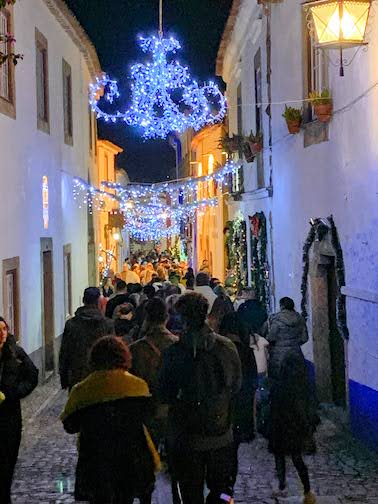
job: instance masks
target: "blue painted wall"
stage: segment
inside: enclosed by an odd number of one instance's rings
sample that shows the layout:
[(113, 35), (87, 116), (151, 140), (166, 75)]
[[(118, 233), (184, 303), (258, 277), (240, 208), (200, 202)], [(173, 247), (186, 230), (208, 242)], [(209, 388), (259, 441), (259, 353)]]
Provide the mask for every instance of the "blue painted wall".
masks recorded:
[[(354, 436), (359, 439), (370, 448), (378, 451), (378, 391), (349, 379), (350, 423), (351, 429)], [(312, 386), (312, 393), (315, 393), (315, 371), (313, 363), (306, 360), (309, 376)]]

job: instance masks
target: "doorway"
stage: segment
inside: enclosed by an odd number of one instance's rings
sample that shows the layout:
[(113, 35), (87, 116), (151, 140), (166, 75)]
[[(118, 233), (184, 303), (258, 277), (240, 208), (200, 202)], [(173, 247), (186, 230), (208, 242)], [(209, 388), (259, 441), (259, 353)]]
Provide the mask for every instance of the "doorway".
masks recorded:
[(42, 271), (42, 320), (43, 342), (43, 353), (44, 371), (45, 377), (54, 372), (55, 367), (54, 364), (54, 300), (53, 275), (53, 262), (52, 239), (46, 238), (41, 239)]
[(337, 323), (337, 299), (339, 292), (336, 275), (335, 257), (328, 247), (327, 254), (321, 253), (320, 244), (315, 244), (312, 263), (311, 280), (312, 331), (316, 386), (318, 398), (320, 402), (332, 404), (343, 408), (347, 407), (346, 348), (346, 342), (340, 333)]

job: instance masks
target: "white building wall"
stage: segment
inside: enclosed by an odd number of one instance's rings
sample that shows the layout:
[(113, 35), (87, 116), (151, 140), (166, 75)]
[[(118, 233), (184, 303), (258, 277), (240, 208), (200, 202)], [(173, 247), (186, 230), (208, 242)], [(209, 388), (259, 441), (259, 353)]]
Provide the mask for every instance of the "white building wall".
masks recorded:
[[(72, 302), (74, 311), (81, 302), (82, 292), (88, 283), (87, 240), (87, 210), (78, 208), (72, 197), (72, 177), (77, 176), (87, 178), (89, 170), (93, 169), (94, 160), (89, 153), (89, 121), (87, 92), (90, 76), (84, 57), (44, 3), (39, 0), (30, 0), (26, 2), (17, 2), (14, 8), (15, 36), (17, 40), (17, 51), (24, 54), (24, 59), (16, 67), (16, 120), (0, 114), (1, 183), (0, 188), (0, 224), (3, 231), (0, 249), (0, 259), (20, 256), (20, 269), (21, 343), (27, 352), (31, 353), (41, 348), (42, 344), (41, 287), (42, 289), (40, 238), (50, 236), (53, 240), (53, 254), (55, 309), (55, 336), (61, 334), (65, 322), (63, 276), (63, 245), (72, 244)], [(48, 58), (50, 125), (50, 135), (37, 129), (35, 46), (35, 27), (45, 36), (48, 42)], [(70, 64), (72, 69), (73, 132), (73, 147), (64, 144), (62, 57)], [(49, 184), (49, 229), (43, 229), (42, 206), (42, 176), (47, 176)], [(0, 288), (0, 306), (2, 307), (2, 292)]]

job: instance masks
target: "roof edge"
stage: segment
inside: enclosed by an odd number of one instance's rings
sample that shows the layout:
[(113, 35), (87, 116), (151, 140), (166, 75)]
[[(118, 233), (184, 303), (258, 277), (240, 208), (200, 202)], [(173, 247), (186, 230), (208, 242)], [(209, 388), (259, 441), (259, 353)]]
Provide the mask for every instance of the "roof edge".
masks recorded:
[(65, 0), (43, 0), (45, 4), (57, 20), (62, 27), (71, 38), (74, 43), (79, 49), (83, 56), (88, 66), (89, 73), (93, 79), (98, 75), (102, 73), (101, 65), (95, 48), (89, 37), (73, 13), (64, 1)]
[(219, 47), (217, 55), (216, 64), (216, 76), (222, 76), (223, 72), (223, 67), (224, 59), (227, 47), (231, 39), (235, 26), (237, 18), (242, 2), (242, 0), (233, 0), (233, 2), (228, 19), (227, 19), (225, 27)]

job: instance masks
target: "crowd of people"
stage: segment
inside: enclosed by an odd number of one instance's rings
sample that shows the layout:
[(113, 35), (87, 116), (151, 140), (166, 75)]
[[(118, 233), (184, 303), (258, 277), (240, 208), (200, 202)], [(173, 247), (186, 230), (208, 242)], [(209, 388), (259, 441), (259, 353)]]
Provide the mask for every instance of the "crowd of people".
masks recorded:
[[(269, 439), (269, 448), (275, 459), (278, 483), (275, 495), (286, 495), (286, 457), (291, 457), (303, 486), (305, 504), (315, 503), (303, 454), (316, 449), (313, 436), (318, 420), (310, 392), (305, 362), (301, 347), (308, 339), (305, 321), (295, 310), (294, 302), (289, 298), (282, 298), (278, 314), (269, 316), (251, 288), (242, 289), (236, 299), (231, 299), (219, 280), (211, 277), (206, 262), (196, 274), (184, 264), (165, 258), (157, 260), (126, 261), (120, 275), (108, 274), (100, 288), (90, 287), (84, 290), (83, 304), (65, 325), (59, 357), (59, 370), (62, 388), (69, 391), (68, 399), (61, 417), (64, 428), (69, 434), (79, 434), (75, 489), (75, 499), (93, 504), (132, 504), (135, 497), (143, 504), (151, 504), (156, 472), (163, 466), (170, 476), (172, 484), (172, 503), (179, 504), (210, 504), (233, 502), (233, 490), (238, 471), (238, 448), (240, 443), (253, 441), (257, 430)], [(38, 380), (37, 370), (9, 332), (6, 322), (0, 318), (0, 434), (8, 441), (0, 443), (0, 502), (9, 503), (12, 477), (17, 457), (21, 427), (20, 399), (32, 391)], [(209, 494), (204, 497), (205, 483)]]

